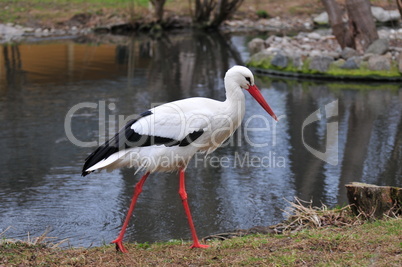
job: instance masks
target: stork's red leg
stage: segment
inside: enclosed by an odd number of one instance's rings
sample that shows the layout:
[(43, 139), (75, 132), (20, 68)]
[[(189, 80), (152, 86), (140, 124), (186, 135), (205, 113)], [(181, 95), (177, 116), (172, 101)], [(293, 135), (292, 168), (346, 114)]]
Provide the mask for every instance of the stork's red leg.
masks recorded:
[(118, 251), (125, 252), (123, 253), (128, 252), (126, 248), (124, 247), (122, 242), (123, 240), (124, 235), (129, 222), (135, 207), (138, 197), (142, 191), (142, 187), (150, 173), (148, 172), (147, 172), (134, 187), (134, 192), (131, 203), (124, 222), (121, 230), (118, 236), (115, 240), (110, 243), (116, 243), (116, 250)]
[(210, 246), (200, 244), (196, 233), (188, 203), (187, 198), (187, 194), (185, 188), (185, 179), (184, 170), (180, 170), (180, 171), (179, 194), (182, 200), (183, 206), (186, 213), (189, 225), (191, 230), (193, 241), (191, 248), (207, 248)]

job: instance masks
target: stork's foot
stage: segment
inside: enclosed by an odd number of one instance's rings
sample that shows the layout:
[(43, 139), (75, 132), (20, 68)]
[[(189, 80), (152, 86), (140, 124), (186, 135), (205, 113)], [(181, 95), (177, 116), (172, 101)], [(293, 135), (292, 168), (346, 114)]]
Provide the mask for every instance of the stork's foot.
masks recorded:
[(211, 247), (208, 245), (204, 245), (197, 242), (195, 244), (194, 242), (190, 248), (192, 249), (195, 248), (207, 248)]
[(122, 253), (126, 253), (129, 251), (123, 246), (122, 239), (118, 237), (118, 238), (111, 242), (111, 243), (115, 243), (116, 245), (116, 251), (121, 251)]

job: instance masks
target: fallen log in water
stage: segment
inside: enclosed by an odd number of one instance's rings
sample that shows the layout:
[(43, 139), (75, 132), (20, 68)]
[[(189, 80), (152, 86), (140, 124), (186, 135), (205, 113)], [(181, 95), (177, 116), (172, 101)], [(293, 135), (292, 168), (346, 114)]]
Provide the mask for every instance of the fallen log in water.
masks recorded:
[(353, 182), (353, 183), (345, 185), (347, 190), (347, 196), (353, 212), (358, 215), (368, 218), (381, 219), (384, 215), (387, 216), (395, 217), (402, 214), (402, 188), (387, 186), (378, 186), (369, 184)]

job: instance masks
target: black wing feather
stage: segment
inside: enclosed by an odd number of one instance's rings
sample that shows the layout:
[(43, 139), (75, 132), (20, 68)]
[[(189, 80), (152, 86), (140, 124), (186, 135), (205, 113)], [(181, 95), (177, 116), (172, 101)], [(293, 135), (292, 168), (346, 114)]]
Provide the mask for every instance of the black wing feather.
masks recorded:
[(102, 160), (106, 159), (113, 154), (121, 150), (134, 147), (142, 147), (154, 145), (164, 145), (168, 147), (177, 146), (186, 146), (193, 142), (201, 136), (204, 132), (202, 129), (189, 134), (182, 140), (177, 140), (170, 138), (155, 136), (143, 135), (139, 134), (130, 127), (141, 118), (148, 116), (153, 113), (149, 110), (141, 114), (139, 118), (129, 121), (115, 136), (108, 140), (102, 145), (100, 146), (86, 158), (83, 168), (82, 173), (82, 177), (87, 175), (91, 172), (85, 171), (89, 168), (93, 166)]

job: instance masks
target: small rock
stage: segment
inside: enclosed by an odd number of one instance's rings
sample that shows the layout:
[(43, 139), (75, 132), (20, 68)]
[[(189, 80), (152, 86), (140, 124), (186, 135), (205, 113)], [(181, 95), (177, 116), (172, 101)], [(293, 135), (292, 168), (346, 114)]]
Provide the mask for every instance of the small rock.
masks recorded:
[(2, 35), (19, 36), (23, 35), (24, 33), (24, 29), (21, 28), (16, 26), (13, 26), (8, 23), (6, 24), (0, 24), (0, 36)]
[(321, 56), (322, 54), (322, 52), (318, 50), (312, 50), (310, 53), (310, 57), (312, 57)]
[(387, 29), (378, 29), (377, 32), (380, 39), (388, 39), (391, 33), (392, 33), (392, 28), (391, 30)]
[(66, 31), (62, 30), (56, 30), (55, 33), (57, 35), (65, 35), (66, 33)]
[(321, 35), (320, 34), (315, 32), (312, 32), (308, 34), (307, 37), (311, 39), (315, 39), (317, 40), (321, 39)]
[(30, 27), (27, 27), (24, 29), (25, 33), (30, 33), (34, 32), (34, 29)]
[(300, 70), (302, 68), (303, 64), (303, 62), (301, 56), (297, 54), (294, 54), (292, 58), (292, 62), (294, 67)]
[(311, 23), (310, 22), (306, 22), (302, 25), (307, 29), (311, 29), (312, 27)]
[(310, 63), (309, 69), (311, 70), (315, 70), (321, 72), (326, 72), (328, 69), (330, 65), (334, 60), (333, 58), (326, 56), (316, 56), (314, 57), (313, 57)]
[(282, 46), (286, 46), (289, 45), (289, 38), (286, 37), (282, 39), (281, 44)]
[(363, 61), (367, 61), (375, 54), (369, 53), (365, 53), (365, 54), (361, 56), (363, 57), (361, 57)]
[(41, 28), (37, 28), (36, 30), (35, 28), (34, 35), (36, 36), (40, 36), (38, 37), (42, 36), (42, 29)]
[(277, 67), (280, 68), (286, 68), (288, 65), (288, 60), (287, 56), (284, 55), (283, 52), (277, 52), (271, 62), (272, 65)]
[(275, 39), (275, 35), (272, 35), (270, 36), (265, 40), (266, 44), (270, 44), (274, 42)]
[(392, 59), (392, 53), (391, 52), (387, 52), (387, 53), (382, 56), (384, 56), (390, 59), (391, 61)]
[(268, 51), (264, 50), (262, 51), (261, 51), (251, 56), (250, 61), (253, 62), (259, 62), (267, 60), (270, 60), (272, 56)]
[(265, 50), (266, 51), (271, 54), (275, 54), (276, 53), (281, 52), (281, 49), (276, 47), (270, 47)]
[(379, 55), (374, 55), (370, 57), (368, 63), (368, 68), (371, 70), (379, 71), (383, 71), (390, 70), (391, 64), (390, 60), (388, 57)]
[(359, 64), (360, 66), (361, 59), (360, 59), (357, 57), (351, 57), (347, 59), (345, 63), (341, 66), (341, 68), (346, 69), (359, 69)]
[(299, 53), (299, 51), (296, 51), (296, 50), (289, 47), (285, 47), (283, 50), (284, 54), (290, 58), (292, 58), (295, 53)]
[(334, 58), (335, 59), (340, 57), (340, 53), (339, 53), (335, 51), (328, 51), (324, 52), (330, 57)]
[(319, 25), (325, 25), (329, 23), (329, 18), (327, 12), (323, 12), (317, 16), (313, 19), (314, 23), (318, 24)]
[(265, 41), (263, 39), (259, 38), (254, 38), (250, 43), (249, 41), (248, 48), (251, 54), (254, 54), (259, 52), (265, 49)]
[(312, 46), (308, 44), (302, 44), (301, 47), (302, 49), (310, 51), (312, 48)]
[(371, 9), (372, 14), (374, 18), (378, 21), (383, 23), (388, 22), (396, 21), (400, 20), (401, 16), (398, 10), (384, 10), (384, 9), (380, 7), (376, 7), (372, 6)]
[(347, 60), (348, 59), (350, 58), (358, 55), (358, 52), (354, 49), (349, 47), (345, 47), (342, 51), (341, 53), (341, 57)]
[(366, 53), (370, 53), (374, 54), (381, 55), (388, 51), (389, 47), (389, 41), (386, 39), (377, 39), (367, 48)]

